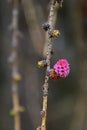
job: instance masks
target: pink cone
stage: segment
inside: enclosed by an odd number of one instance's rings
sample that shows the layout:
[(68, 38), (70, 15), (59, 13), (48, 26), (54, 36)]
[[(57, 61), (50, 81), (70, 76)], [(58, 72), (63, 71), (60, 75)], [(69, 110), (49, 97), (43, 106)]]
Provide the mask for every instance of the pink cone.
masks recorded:
[(57, 61), (53, 68), (54, 68), (54, 70), (59, 76), (63, 78), (67, 77), (70, 72), (70, 66), (67, 60), (65, 59), (59, 59), (61, 60)]

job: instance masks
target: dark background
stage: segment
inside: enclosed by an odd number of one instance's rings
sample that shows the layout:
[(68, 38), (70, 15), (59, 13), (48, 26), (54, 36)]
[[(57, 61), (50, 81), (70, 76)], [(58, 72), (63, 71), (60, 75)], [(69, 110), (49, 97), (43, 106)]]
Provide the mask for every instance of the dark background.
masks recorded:
[[(65, 58), (69, 60), (71, 70), (70, 75), (65, 79), (57, 81), (49, 80), (49, 92), (47, 116), (47, 130), (87, 130), (87, 0), (64, 0), (63, 8), (58, 11), (56, 26), (60, 31), (61, 35), (58, 39), (54, 40), (53, 49), (54, 47), (54, 54), (51, 61), (52, 66), (57, 60), (61, 58)], [(40, 111), (42, 107), (42, 86), (44, 82), (45, 69), (38, 69), (37, 64), (38, 60), (44, 59), (43, 51), (45, 40), (45, 34), (41, 27), (44, 22), (47, 21), (49, 12), (49, 0), (21, 0), (19, 6), (19, 29), (23, 34), (23, 38), (19, 42), (18, 46), (19, 62), (19, 70), (22, 76), (22, 80), (19, 84), (19, 95), (20, 105), (25, 106), (25, 112), (21, 113), (21, 130), (35, 130), (38, 125), (40, 125)], [(11, 33), (9, 30), (9, 25), (11, 24), (12, 16), (12, 4), (6, 0), (0, 0), (0, 130), (14, 130), (14, 120), (9, 114), (13, 106), (12, 103), (12, 95), (11, 72), (11, 68), (8, 62), (8, 58), (11, 52)]]

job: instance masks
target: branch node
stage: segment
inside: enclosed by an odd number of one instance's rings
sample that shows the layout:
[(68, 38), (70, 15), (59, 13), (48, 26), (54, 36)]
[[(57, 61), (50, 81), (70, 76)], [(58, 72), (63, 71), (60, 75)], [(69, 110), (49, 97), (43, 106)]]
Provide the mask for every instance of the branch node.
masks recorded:
[(44, 84), (43, 87), (43, 96), (47, 96), (48, 94), (48, 82)]
[(41, 114), (41, 118), (43, 118), (45, 115), (45, 111), (43, 110), (39, 113)]
[(50, 26), (48, 22), (44, 22), (46, 23), (42, 24), (42, 28), (46, 31), (50, 28)]

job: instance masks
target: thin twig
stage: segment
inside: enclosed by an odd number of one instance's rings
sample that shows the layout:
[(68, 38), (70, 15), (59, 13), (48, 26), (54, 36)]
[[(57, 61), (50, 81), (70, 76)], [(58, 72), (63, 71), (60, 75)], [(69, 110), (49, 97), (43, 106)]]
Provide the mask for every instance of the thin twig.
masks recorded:
[(62, 7), (62, 2), (64, 1), (60, 0), (59, 1), (57, 0), (51, 0), (50, 7), (49, 17), (48, 22), (43, 24), (43, 26), (42, 26), (45, 31), (47, 31), (47, 37), (48, 41), (45, 43), (47, 43), (47, 47), (46, 60), (40, 61), (38, 62), (38, 66), (41, 67), (41, 68), (46, 66), (47, 68), (46, 67), (46, 72), (45, 79), (43, 87), (43, 104), (41, 114), (42, 119), (41, 122), (41, 126), (36, 129), (39, 130), (46, 130), (46, 125), (47, 111), (47, 107), (48, 95), (48, 91), (49, 83), (48, 83), (50, 75), (48, 74), (51, 72), (50, 61), (51, 63), (50, 59), (51, 61), (52, 50), (53, 42), (53, 38), (58, 38), (58, 37), (60, 34), (58, 30), (54, 30), (55, 20), (56, 20), (55, 16), (56, 6), (56, 2), (58, 6), (59, 7), (57, 8)]
[(47, 49), (46, 60), (47, 66), (45, 80), (43, 87), (43, 105), (42, 112), (44, 112), (44, 115), (42, 117), (41, 126), (41, 130), (46, 130), (46, 122), (47, 112), (47, 108), (48, 94), (48, 89), (49, 85), (48, 84), (49, 78), (49, 74), (48, 73), (50, 69), (50, 63), (51, 55), (53, 40), (54, 39), (50, 37), (50, 33), (54, 27), (55, 22), (54, 21), (54, 16), (55, 8), (54, 4), (55, 0), (51, 0), (50, 9), (49, 17), (48, 22), (50, 26), (49, 30), (48, 31), (48, 38)]
[[(48, 38), (48, 32), (46, 32), (45, 35), (45, 41), (43, 51), (43, 56), (46, 57), (47, 48)], [(54, 14), (53, 25), (55, 26), (57, 18), (58, 11), (57, 11), (59, 6), (57, 5), (59, 4), (56, 4), (55, 8), (54, 12), (55, 10)], [(48, 17), (48, 19), (49, 19), (49, 18)]]
[(18, 29), (18, 17), (19, 9), (18, 11), (19, 0), (12, 0), (12, 8), (13, 6), (12, 15), (12, 23), (10, 27), (10, 28), (12, 32), (12, 45), (11, 56), (9, 58), (9, 62), (11, 63), (12, 71), (12, 94), (13, 106), (13, 110), (10, 112), (13, 113), (14, 117), (14, 130), (20, 130), (20, 111), (22, 111), (22, 109), (19, 104), (18, 88), (18, 83), (21, 79), (21, 77), (18, 71), (18, 54), (17, 50), (18, 44), (18, 37), (22, 35), (21, 34)]
[(48, 83), (49, 77), (48, 72), (50, 69), (50, 61), (51, 57), (52, 43), (53, 42), (52, 37), (51, 39), (49, 34), (51, 30), (50, 29), (53, 29), (53, 25), (54, 11), (54, 4), (53, 6), (54, 0), (52, 0), (50, 7), (50, 11), (49, 18), (48, 23), (49, 21), (50, 28), (48, 31), (48, 43), (47, 47), (48, 45), (47, 51), (47, 55), (46, 59), (47, 65), (46, 73), (45, 80), (43, 87), (43, 106), (42, 111), (44, 111), (44, 116), (42, 116), (41, 129), (42, 130), (46, 130), (46, 121), (47, 111), (47, 107), (48, 93)]

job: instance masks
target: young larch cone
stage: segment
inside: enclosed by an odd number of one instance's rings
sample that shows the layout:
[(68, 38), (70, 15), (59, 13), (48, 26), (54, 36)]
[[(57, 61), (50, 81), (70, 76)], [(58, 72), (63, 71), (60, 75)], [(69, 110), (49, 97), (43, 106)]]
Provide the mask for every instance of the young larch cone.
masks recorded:
[(61, 60), (57, 61), (53, 68), (54, 68), (54, 70), (59, 77), (63, 78), (67, 77), (70, 72), (70, 66), (67, 60), (65, 59), (59, 59)]

